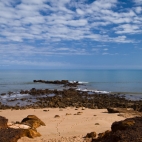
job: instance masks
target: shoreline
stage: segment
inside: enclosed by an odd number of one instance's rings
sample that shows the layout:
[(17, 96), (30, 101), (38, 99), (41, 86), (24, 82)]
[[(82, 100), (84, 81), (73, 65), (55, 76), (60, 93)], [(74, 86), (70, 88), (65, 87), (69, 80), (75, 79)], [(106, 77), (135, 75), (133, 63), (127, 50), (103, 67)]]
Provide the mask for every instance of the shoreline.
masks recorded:
[(74, 107), (78, 108), (79, 107), (83, 107), (93, 109), (98, 109), (117, 108), (133, 108), (134, 110), (142, 112), (142, 100), (129, 100), (125, 98), (125, 95), (109, 93), (103, 92), (103, 91), (99, 93), (88, 91), (78, 90), (74, 88), (70, 87), (71, 88), (60, 90), (55, 90), (57, 89), (52, 90), (48, 89), (39, 89), (33, 88), (30, 90), (21, 90), (19, 94), (13, 94), (13, 92), (9, 92), (9, 94), (1, 94), (0, 99), (0, 110), (13, 109), (17, 109), (15, 110), (22, 109), (31, 109), (50, 108), (61, 108)]
[[(0, 116), (5, 117), (10, 125), (17, 124), (22, 124), (21, 121), (22, 119), (28, 117), (26, 116), (32, 115), (38, 117), (47, 126), (38, 127), (37, 131), (28, 125), (30, 127), (28, 130), (30, 133), (30, 129), (34, 133), (38, 133), (38, 137), (40, 135), (42, 136), (32, 139), (29, 138), (28, 133), (23, 135), (28, 137), (23, 137), (17, 141), (13, 142), (91, 142), (92, 138), (86, 140), (85, 136), (91, 132), (96, 133), (99, 137), (99, 133), (103, 133), (108, 130), (109, 131), (111, 130), (111, 126), (113, 122), (118, 121), (137, 116), (142, 116), (142, 100), (137, 100), (135, 101), (126, 99), (124, 93), (123, 95), (110, 92), (100, 91), (88, 91), (87, 89), (81, 90), (76, 89), (78, 85), (78, 82), (71, 83), (65, 80), (61, 81), (62, 82), (55, 81), (55, 83), (60, 84), (65, 81), (64, 86), (65, 86), (63, 90), (51, 89), (39, 89), (33, 88), (30, 90), (21, 90), (18, 95), (12, 93), (11, 91), (7, 94), (1, 94), (0, 99), (1, 100), (0, 105)], [(40, 80), (44, 83), (46, 82)]]
[[(127, 118), (132, 117), (132, 115), (126, 117), (118, 116), (118, 113), (108, 113), (106, 109), (95, 109), (82, 108), (68, 107), (64, 109), (58, 108), (52, 108), (36, 109), (16, 110), (0, 110), (0, 115), (6, 117), (8, 120), (8, 122), (13, 122), (20, 121), (28, 115), (35, 115), (41, 119), (46, 125), (46, 126), (39, 127), (37, 130), (42, 136), (37, 138), (31, 139), (26, 137), (22, 137), (22, 138), (17, 141), (19, 142), (46, 142), (50, 141), (52, 142), (65, 139), (78, 139), (83, 142), (84, 138), (83, 138), (87, 133), (94, 132), (94, 131), (98, 134), (111, 129), (111, 125), (113, 122), (123, 120)], [(55, 115), (59, 115), (59, 117), (55, 118)], [(80, 114), (77, 113), (80, 112)]]

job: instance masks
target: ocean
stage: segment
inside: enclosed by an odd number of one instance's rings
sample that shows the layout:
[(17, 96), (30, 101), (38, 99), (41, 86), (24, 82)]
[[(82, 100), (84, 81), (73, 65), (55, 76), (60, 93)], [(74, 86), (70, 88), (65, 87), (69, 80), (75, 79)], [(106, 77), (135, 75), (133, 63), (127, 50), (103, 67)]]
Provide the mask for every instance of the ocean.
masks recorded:
[(78, 89), (99, 90), (104, 91), (108, 91), (114, 93), (126, 94), (126, 96), (130, 97), (133, 99), (138, 99), (142, 98), (142, 70), (93, 70), (89, 69), (75, 70), (57, 70), (53, 69), (55, 70), (0, 70), (0, 94), (3, 93), (7, 93), (10, 91), (15, 92), (15, 93), (20, 91), (21, 90), (28, 90), (33, 88), (42, 89), (48, 88), (49, 89), (61, 89), (62, 85), (45, 84), (41, 83), (34, 83), (33, 80), (61, 80), (78, 81), (84, 84)]

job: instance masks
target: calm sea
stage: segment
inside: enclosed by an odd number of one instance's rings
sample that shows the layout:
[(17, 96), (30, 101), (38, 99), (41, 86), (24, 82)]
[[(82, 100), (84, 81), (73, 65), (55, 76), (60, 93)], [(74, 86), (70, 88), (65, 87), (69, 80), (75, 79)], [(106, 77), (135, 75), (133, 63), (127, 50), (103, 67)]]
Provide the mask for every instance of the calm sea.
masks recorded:
[(43, 88), (56, 89), (54, 88), (59, 89), (63, 87), (60, 85), (56, 85), (37, 83), (33, 83), (33, 80), (62, 80), (79, 81), (83, 82), (86, 86), (82, 86), (82, 88), (97, 90), (107, 91), (116, 92), (122, 92), (120, 93), (125, 94), (132, 95), (142, 97), (142, 70), (0, 70), (0, 93), (6, 93), (10, 91), (14, 92), (18, 92), (22, 89), (24, 90), (34, 88), (45, 89)]

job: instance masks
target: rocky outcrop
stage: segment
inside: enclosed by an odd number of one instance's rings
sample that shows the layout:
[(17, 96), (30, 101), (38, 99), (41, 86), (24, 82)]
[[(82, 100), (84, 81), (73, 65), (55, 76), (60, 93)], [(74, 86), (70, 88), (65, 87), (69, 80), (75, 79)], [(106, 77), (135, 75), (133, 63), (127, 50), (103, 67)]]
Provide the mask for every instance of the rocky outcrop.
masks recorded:
[(0, 116), (0, 142), (16, 142), (22, 137), (26, 137), (33, 138), (41, 136), (42, 135), (38, 132), (37, 132), (36, 128), (40, 126), (41, 125), (45, 125), (44, 122), (43, 122), (37, 117), (33, 115), (30, 115), (26, 117), (21, 124), (23, 125), (24, 122), (30, 125), (32, 127), (28, 128), (30, 127), (25, 127), (24, 129), (19, 127), (14, 127), (14, 124), (9, 126), (7, 125), (8, 123), (8, 119), (4, 118), (5, 117)]
[(78, 83), (78, 81), (70, 82), (67, 80), (63, 80), (59, 81), (59, 80), (52, 81), (38, 80), (33, 80), (33, 82), (37, 82), (49, 84), (63, 84), (65, 88), (67, 86), (72, 87), (76, 87), (81, 84)]
[(106, 132), (102, 135), (100, 137), (98, 133), (98, 135), (99, 137), (95, 139), (92, 139), (92, 142), (142, 142), (142, 117), (137, 117), (133, 118), (125, 119), (124, 121), (114, 122), (111, 127), (111, 131)]

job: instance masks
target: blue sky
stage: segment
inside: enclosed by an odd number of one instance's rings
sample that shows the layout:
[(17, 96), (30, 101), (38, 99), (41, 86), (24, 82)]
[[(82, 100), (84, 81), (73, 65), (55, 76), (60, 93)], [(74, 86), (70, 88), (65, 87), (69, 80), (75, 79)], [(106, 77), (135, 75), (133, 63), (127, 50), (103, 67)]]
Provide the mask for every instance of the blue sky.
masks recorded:
[(142, 69), (142, 0), (69, 0), (0, 0), (0, 68), (3, 69)]

